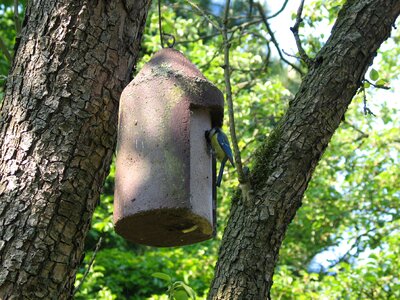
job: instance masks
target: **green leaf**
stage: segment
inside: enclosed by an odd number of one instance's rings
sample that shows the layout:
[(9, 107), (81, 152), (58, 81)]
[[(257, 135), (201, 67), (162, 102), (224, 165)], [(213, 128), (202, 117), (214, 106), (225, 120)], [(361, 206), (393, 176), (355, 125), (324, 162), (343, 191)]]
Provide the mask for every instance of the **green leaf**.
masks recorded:
[(172, 280), (172, 278), (168, 275), (164, 273), (160, 272), (156, 272), (151, 275), (152, 276), (159, 279), (169, 282), (173, 281)]
[(373, 68), (372, 68), (369, 75), (371, 79), (371, 80), (375, 81), (379, 79), (379, 72)]
[(173, 295), (174, 299), (179, 300), (185, 300), (189, 299), (188, 294), (187, 295), (186, 291), (182, 290), (175, 291)]
[(196, 295), (193, 289), (189, 286), (182, 282), (181, 285), (185, 290), (188, 295), (189, 295), (191, 299), (196, 299)]
[(376, 85), (381, 86), (385, 86), (387, 83), (388, 82), (382, 79), (379, 79), (376, 83)]
[(369, 88), (370, 87), (370, 83), (365, 81), (363, 85), (365, 89), (366, 88)]

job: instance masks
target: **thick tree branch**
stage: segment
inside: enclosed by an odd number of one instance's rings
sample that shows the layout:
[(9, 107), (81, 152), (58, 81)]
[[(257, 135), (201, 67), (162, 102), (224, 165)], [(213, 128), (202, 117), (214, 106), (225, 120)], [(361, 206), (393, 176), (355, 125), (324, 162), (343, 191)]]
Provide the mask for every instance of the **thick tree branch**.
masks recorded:
[(109, 169), (116, 142), (118, 102), (120, 94), (128, 82), (133, 67), (138, 57), (140, 42), (150, 4), (150, 0), (115, 1), (111, 3), (102, 1), (67, 1), (47, 0), (45, 5), (40, 1), (29, 1), (23, 29), (9, 76), (0, 112), (0, 240), (2, 244), (0, 248), (0, 299), (69, 299), (74, 287), (75, 277), (83, 252), (84, 242), (101, 189)]
[(315, 168), (335, 131), (338, 127), (348, 106), (359, 87), (366, 71), (373, 60), (381, 44), (389, 37), (393, 24), (400, 12), (400, 2), (396, 0), (361, 0), (348, 2), (341, 10), (330, 37), (316, 57), (316, 63), (311, 65), (295, 97), (289, 104), (288, 110), (270, 136), (257, 151), (254, 160), (254, 167), (250, 178), (253, 190), (252, 197), (246, 203), (238, 193), (232, 201), (231, 213), (220, 250), (214, 278), (210, 291), (209, 299), (270, 299), (270, 289), (272, 285), (272, 278), (283, 238), (288, 226), (302, 202), (302, 198)]

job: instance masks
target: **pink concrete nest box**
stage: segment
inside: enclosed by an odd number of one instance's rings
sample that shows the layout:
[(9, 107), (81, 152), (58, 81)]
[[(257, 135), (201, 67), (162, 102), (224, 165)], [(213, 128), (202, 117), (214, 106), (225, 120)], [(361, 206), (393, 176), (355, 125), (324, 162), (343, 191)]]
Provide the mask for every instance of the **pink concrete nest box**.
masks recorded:
[(205, 137), (205, 131), (213, 127), (222, 125), (224, 100), (221, 91), (208, 81), (194, 65), (179, 52), (173, 49), (162, 49), (147, 63), (131, 83), (124, 90), (120, 99), (114, 207), (114, 222), (116, 232), (125, 238), (136, 243), (161, 247), (185, 245), (202, 241), (212, 237), (215, 220), (213, 212), (215, 197), (214, 176), (212, 158)]

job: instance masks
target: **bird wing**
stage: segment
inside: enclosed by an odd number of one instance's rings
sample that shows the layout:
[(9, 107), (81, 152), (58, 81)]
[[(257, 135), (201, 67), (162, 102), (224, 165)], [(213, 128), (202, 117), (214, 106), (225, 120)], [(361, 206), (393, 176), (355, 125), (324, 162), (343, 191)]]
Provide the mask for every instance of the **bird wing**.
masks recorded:
[(223, 150), (227, 156), (232, 165), (234, 166), (234, 164), (232, 152), (229, 142), (228, 138), (227, 137), (224, 133), (220, 131), (217, 137), (218, 142)]

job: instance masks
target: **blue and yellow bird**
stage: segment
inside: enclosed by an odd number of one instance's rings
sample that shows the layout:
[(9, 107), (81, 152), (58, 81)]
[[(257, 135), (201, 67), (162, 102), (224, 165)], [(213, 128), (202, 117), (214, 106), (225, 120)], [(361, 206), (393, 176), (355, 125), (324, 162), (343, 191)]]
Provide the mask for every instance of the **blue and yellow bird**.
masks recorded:
[(216, 186), (220, 186), (223, 174), (223, 170), (228, 159), (231, 163), (235, 167), (233, 159), (232, 151), (230, 147), (229, 141), (225, 133), (219, 127), (215, 127), (210, 130), (206, 132), (207, 138), (210, 143), (214, 153), (216, 157), (221, 163), (219, 174), (217, 179)]

